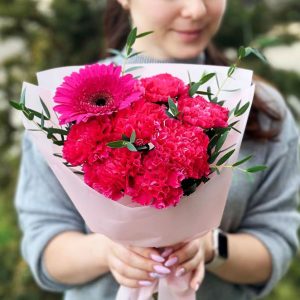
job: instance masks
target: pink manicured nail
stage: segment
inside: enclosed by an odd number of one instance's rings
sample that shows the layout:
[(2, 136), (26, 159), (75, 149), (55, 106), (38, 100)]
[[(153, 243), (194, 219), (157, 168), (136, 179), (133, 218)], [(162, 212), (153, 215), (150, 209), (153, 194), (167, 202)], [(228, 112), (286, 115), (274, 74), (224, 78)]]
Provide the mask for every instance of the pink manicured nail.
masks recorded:
[(160, 256), (155, 254), (151, 254), (150, 256), (152, 260), (156, 261), (154, 262), (159, 262), (160, 263), (165, 261), (165, 259), (164, 258)]
[(195, 287), (195, 288), (196, 293), (199, 289), (200, 285), (198, 282)]
[(166, 277), (167, 276), (163, 274), (159, 274), (157, 273), (152, 272), (150, 273), (149, 274), (149, 275), (151, 278), (158, 279)]
[(185, 269), (183, 268), (181, 268), (177, 270), (175, 274), (176, 277), (180, 277), (181, 276), (185, 273)]
[(163, 258), (164, 256), (164, 258), (169, 256), (173, 251), (173, 249), (171, 248), (166, 248), (161, 255)]
[(177, 257), (173, 257), (166, 261), (166, 263), (164, 265), (167, 267), (171, 267), (172, 266), (178, 262), (178, 258)]
[(157, 265), (156, 265), (153, 267), (155, 271), (161, 274), (170, 274), (171, 272), (171, 270), (163, 266)]
[(140, 286), (145, 286), (143, 287), (150, 286), (153, 284), (153, 283), (149, 281), (140, 281), (138, 282)]

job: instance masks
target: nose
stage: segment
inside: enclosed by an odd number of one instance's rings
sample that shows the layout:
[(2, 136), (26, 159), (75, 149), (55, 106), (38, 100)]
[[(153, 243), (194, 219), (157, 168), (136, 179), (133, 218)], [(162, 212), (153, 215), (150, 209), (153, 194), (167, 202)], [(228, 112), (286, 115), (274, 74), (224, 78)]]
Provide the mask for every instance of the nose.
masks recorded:
[(206, 1), (200, 0), (184, 0), (184, 2), (181, 13), (182, 17), (187, 18), (189, 18), (195, 20), (202, 18), (207, 12), (206, 4), (204, 2)]

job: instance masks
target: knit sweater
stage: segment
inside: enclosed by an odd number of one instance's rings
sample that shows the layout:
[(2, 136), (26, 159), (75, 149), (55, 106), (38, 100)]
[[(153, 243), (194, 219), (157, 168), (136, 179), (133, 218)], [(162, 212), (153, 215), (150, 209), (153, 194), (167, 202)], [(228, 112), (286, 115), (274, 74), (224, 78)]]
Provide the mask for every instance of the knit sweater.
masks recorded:
[[(242, 176), (238, 171), (234, 171), (232, 183), (220, 228), (226, 232), (233, 233), (248, 233), (260, 240), (266, 247), (272, 256), (272, 274), (266, 282), (254, 285), (233, 284), (225, 281), (211, 273), (207, 272), (204, 280), (197, 294), (197, 299), (204, 300), (242, 300), (257, 299), (269, 293), (286, 272), (290, 262), (298, 247), (297, 230), (300, 223), (300, 217), (297, 211), (297, 196), (300, 182), (298, 158), (298, 134), (295, 123), (280, 94), (272, 87), (263, 83), (257, 83), (257, 93), (260, 93), (270, 106), (276, 107), (284, 117), (280, 132), (276, 139), (269, 141), (260, 141), (244, 137), (240, 152), (240, 158), (251, 154), (255, 156), (248, 165), (268, 165), (268, 170), (253, 175), (253, 180), (249, 181), (247, 176)], [(43, 254), (46, 246), (52, 238), (65, 231), (76, 231), (89, 234), (89, 230), (55, 176), (25, 132), (23, 143), (23, 152), (16, 196), (16, 207), (19, 219), (19, 223), (23, 233), (22, 242), (22, 255), (29, 265), (35, 279), (39, 286), (46, 290), (64, 293), (64, 300), (114, 300), (119, 286), (110, 273), (104, 275), (91, 282), (81, 285), (65, 285), (54, 280), (47, 272), (43, 263)], [(267, 129), (279, 125), (272, 122), (262, 113), (259, 118), (262, 125)], [(148, 57), (142, 56), (129, 62), (134, 63), (144, 63), (159, 62)], [(203, 56), (196, 61), (203, 61)]]

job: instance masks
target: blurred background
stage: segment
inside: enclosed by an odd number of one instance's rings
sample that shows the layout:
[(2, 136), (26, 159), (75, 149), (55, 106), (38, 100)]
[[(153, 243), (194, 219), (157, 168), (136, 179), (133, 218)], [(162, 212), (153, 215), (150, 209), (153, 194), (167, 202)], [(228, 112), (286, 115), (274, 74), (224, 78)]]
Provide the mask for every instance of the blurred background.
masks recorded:
[[(22, 81), (35, 82), (35, 73), (41, 70), (64, 65), (80, 65), (97, 61), (103, 52), (102, 47), (102, 12), (105, 1), (99, 0), (0, 0), (0, 192), (0, 300), (10, 300), (61, 299), (58, 295), (42, 292), (35, 284), (26, 265), (20, 256), (19, 249), (20, 234), (14, 212), (13, 199), (19, 164), (22, 129), (18, 116), (9, 107), (8, 100), (18, 101)], [(259, 74), (277, 86), (284, 96), (296, 119), (300, 124), (300, 0), (229, 0), (229, 8), (221, 30), (216, 41), (229, 57), (233, 57), (236, 49), (241, 45), (250, 45), (261, 49), (270, 61), (270, 65), (263, 65), (255, 60), (248, 60), (245, 66), (253, 69)], [(300, 300), (300, 261), (298, 255), (284, 279), (266, 300)]]

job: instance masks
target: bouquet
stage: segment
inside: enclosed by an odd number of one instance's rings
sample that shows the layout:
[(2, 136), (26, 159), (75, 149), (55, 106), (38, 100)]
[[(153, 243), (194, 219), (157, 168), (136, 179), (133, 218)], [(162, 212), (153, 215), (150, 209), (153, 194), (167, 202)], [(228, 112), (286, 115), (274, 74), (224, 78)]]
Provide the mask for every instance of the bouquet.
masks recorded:
[[(127, 59), (137, 54), (132, 47), (136, 39), (150, 33), (138, 34), (135, 27), (128, 37), (125, 54), (113, 51), (124, 58), (124, 66), (96, 64), (79, 67), (66, 67), (45, 71), (37, 74), (39, 86), (24, 83), (20, 102), (10, 102), (13, 107), (23, 112), (25, 128), (31, 133), (32, 138), (91, 230), (103, 234), (123, 244), (150, 247), (164, 247), (200, 236), (219, 225), (229, 189), (233, 167), (239, 168), (242, 172), (251, 173), (263, 170), (266, 166), (255, 166), (244, 170), (239, 167), (252, 156), (236, 161), (255, 88), (251, 82), (252, 72), (240, 69), (235, 64), (230, 67), (166, 64), (134, 65), (126, 66)], [(170, 275), (167, 279), (160, 279), (156, 286), (134, 290), (121, 288), (117, 299), (151, 299), (153, 292), (159, 291), (159, 299), (195, 299), (195, 293), (188, 288), (188, 278), (179, 281)], [(252, 53), (259, 55), (254, 48), (240, 48), (239, 59)], [(176, 232), (173, 225), (176, 221)]]

